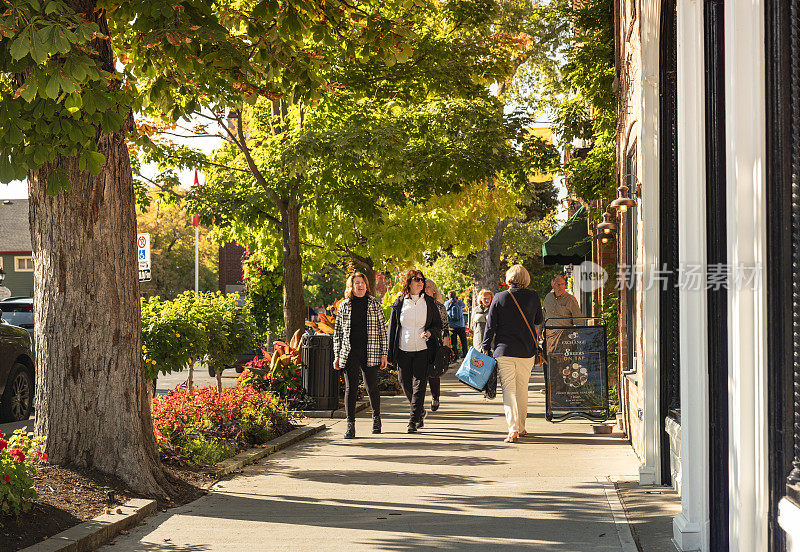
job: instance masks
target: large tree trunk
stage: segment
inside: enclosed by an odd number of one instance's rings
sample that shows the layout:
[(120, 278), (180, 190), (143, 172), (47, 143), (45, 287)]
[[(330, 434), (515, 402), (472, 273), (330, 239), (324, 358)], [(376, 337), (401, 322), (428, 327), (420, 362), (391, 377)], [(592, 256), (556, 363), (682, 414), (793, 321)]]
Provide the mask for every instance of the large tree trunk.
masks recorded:
[(305, 304), (303, 295), (301, 253), (300, 246), (300, 228), (299, 224), (300, 208), (296, 203), (289, 201), (281, 205), (282, 236), (283, 248), (283, 287), (284, 297), (283, 308), (285, 324), (285, 337), (288, 342), (295, 331), (305, 329)]
[(355, 267), (356, 271), (362, 272), (366, 277), (370, 292), (373, 296), (377, 296), (376, 291), (376, 271), (374, 267), (374, 263), (371, 257), (363, 257), (351, 251), (347, 251)]
[[(157, 455), (142, 359), (138, 273), (136, 254), (136, 213), (130, 163), (124, 133), (99, 134), (96, 147), (107, 159), (97, 178), (78, 170), (77, 158), (62, 158), (29, 174), (30, 220), (34, 262), (36, 329), (36, 435), (46, 436), (45, 450), (52, 462), (93, 468), (119, 477), (135, 491), (162, 497), (170, 489)], [(47, 174), (58, 167), (68, 171), (72, 188), (53, 197), (46, 195)]]
[(504, 230), (508, 223), (507, 219), (502, 219), (497, 222), (494, 233), (487, 242), (486, 248), (476, 253), (477, 261), (476, 269), (472, 276), (473, 282), (472, 305), (473, 311), (476, 307), (479, 299), (478, 294), (481, 289), (488, 289), (493, 292), (497, 292), (499, 288), (499, 284), (501, 277), (500, 268), (500, 264), (502, 241)]

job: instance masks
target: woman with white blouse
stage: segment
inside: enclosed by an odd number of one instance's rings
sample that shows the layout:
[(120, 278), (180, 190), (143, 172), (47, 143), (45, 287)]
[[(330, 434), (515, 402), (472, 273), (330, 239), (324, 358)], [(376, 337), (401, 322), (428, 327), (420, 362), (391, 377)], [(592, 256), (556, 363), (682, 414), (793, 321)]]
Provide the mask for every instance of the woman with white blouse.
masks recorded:
[(434, 359), (442, 331), (442, 320), (434, 299), (424, 293), (425, 277), (420, 270), (410, 270), (406, 275), (402, 295), (393, 304), (390, 321), (388, 360), (398, 368), (398, 379), (411, 405), (408, 432), (415, 433), (422, 427), (425, 414), (424, 405), (427, 384), (428, 366)]

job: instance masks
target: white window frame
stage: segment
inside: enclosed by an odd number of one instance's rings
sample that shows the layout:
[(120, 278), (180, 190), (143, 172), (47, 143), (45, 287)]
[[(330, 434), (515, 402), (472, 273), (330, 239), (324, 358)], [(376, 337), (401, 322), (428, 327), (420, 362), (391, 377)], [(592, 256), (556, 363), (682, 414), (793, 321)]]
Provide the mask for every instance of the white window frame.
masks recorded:
[[(14, 268), (16, 272), (34, 272), (33, 265), (33, 261), (32, 256), (14, 256)], [(29, 258), (31, 266), (30, 268), (20, 268), (20, 261), (24, 260), (28, 260)]]

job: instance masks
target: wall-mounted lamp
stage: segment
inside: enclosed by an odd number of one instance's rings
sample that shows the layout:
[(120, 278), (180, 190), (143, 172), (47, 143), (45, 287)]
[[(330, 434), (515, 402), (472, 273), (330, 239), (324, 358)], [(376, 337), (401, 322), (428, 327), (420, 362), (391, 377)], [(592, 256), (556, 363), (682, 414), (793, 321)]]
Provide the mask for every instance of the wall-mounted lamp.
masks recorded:
[(593, 236), (593, 239), (598, 240), (603, 244), (606, 244), (615, 239), (615, 235), (612, 233), (604, 233), (602, 232)]
[[(627, 209), (636, 206), (636, 198), (641, 198), (641, 186), (635, 174), (627, 174), (623, 176), (623, 183), (617, 188), (618, 192), (618, 197), (608, 207), (612, 209), (619, 209), (620, 213), (625, 213)], [(630, 182), (634, 190), (632, 190), (625, 182)], [(628, 193), (632, 191), (632, 195)]]
[(617, 225), (613, 222), (612, 218), (614, 215), (607, 211), (603, 215), (604, 221), (596, 225), (596, 230), (603, 234), (609, 234), (617, 230)]
[(617, 188), (618, 192), (618, 198), (616, 199), (610, 204), (609, 208), (616, 209), (623, 213), (627, 211), (628, 208), (636, 206), (636, 200), (628, 196), (629, 187), (623, 184)]

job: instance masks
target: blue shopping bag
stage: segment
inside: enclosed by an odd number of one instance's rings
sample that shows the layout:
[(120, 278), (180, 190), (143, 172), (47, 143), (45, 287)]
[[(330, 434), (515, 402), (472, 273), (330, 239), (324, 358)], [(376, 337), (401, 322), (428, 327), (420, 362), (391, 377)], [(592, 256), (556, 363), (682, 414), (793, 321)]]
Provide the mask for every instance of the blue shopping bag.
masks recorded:
[(483, 391), (492, 373), (496, 366), (496, 360), (492, 357), (481, 352), (471, 347), (455, 375), (461, 382), (477, 391)]

